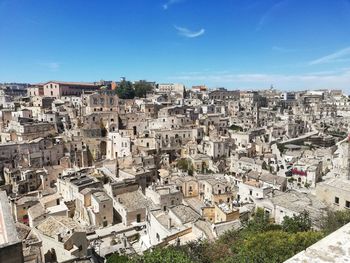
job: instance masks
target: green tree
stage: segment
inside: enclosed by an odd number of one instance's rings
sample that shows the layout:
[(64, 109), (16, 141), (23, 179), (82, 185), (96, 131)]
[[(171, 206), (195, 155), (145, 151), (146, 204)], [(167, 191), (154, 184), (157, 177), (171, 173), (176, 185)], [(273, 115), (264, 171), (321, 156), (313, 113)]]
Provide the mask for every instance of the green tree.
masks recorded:
[(274, 263), (283, 262), (294, 255), (305, 249), (316, 242), (323, 237), (323, 233), (310, 231), (306, 232), (290, 233), (282, 231), (268, 231), (259, 233), (260, 232), (251, 233), (245, 237), (242, 241), (235, 243), (233, 249), (235, 252), (233, 257), (227, 262), (255, 262), (260, 263), (269, 262)]
[(135, 91), (135, 96), (141, 98), (147, 97), (146, 96), (146, 94), (152, 92), (153, 90), (153, 86), (145, 81), (140, 81), (136, 83), (135, 83), (134, 87)]
[(135, 96), (135, 91), (133, 87), (131, 82), (123, 80), (118, 86), (116, 90), (116, 92), (119, 98), (124, 99), (133, 99)]
[(335, 231), (346, 224), (350, 222), (350, 210), (343, 210), (339, 211), (328, 211), (326, 216), (322, 219), (322, 227), (323, 231), (327, 234), (329, 234)]
[(215, 248), (214, 246), (218, 243), (216, 242), (208, 242), (207, 240), (201, 241), (202, 240), (197, 241), (193, 241), (186, 243), (187, 244), (180, 247), (180, 248), (183, 252), (187, 254), (188, 256), (193, 262), (208, 263), (214, 262), (213, 256), (210, 254), (214, 253), (218, 255), (218, 256), (223, 254), (221, 253), (215, 253)]
[(129, 258), (126, 256), (117, 254), (116, 252), (115, 254), (114, 254), (107, 258), (107, 259), (106, 263), (126, 263), (130, 262)]
[(142, 256), (133, 258), (131, 262), (136, 263), (193, 263), (189, 257), (188, 258), (187, 254), (180, 249), (170, 246), (171, 247), (162, 248), (158, 248), (152, 251), (147, 252)]
[(292, 232), (292, 233), (309, 231), (311, 228), (311, 219), (308, 212), (304, 210), (301, 214), (297, 215), (293, 215), (293, 217), (291, 217), (285, 216), (282, 225), (282, 229), (287, 232)]
[(178, 160), (177, 163), (177, 167), (182, 170), (184, 171), (188, 171), (192, 169), (193, 168), (189, 160), (185, 158), (182, 158)]
[(255, 213), (252, 219), (247, 222), (245, 226), (244, 231), (251, 232), (255, 232), (264, 231), (268, 229), (271, 226), (269, 222), (269, 217), (262, 208), (258, 208)]

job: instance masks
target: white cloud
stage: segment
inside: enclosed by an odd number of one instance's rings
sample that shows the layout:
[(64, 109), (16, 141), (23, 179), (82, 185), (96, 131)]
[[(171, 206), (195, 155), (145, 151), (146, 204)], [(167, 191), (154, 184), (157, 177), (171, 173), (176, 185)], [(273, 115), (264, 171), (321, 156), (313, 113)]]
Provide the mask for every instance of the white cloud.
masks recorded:
[(210, 86), (224, 86), (228, 88), (239, 89), (239, 88), (246, 89), (258, 89), (267, 88), (273, 85), (277, 88), (284, 90), (320, 89), (322, 88), (337, 89), (342, 89), (348, 93), (350, 90), (350, 69), (344, 69), (339, 71), (319, 72), (303, 74), (276, 74), (254, 73), (245, 73), (241, 74), (235, 73), (223, 73), (203, 72), (200, 74), (184, 74), (175, 76), (168, 78), (171, 79), (186, 82), (186, 81), (192, 84), (201, 83), (205, 83)]
[(313, 65), (329, 63), (337, 62), (346, 61), (350, 60), (350, 47), (348, 47), (337, 51), (333, 53), (322, 57), (309, 62), (309, 65)]
[(294, 49), (292, 49), (279, 46), (274, 46), (273, 45), (272, 50), (275, 51), (283, 53), (287, 53), (297, 51)]
[(169, 0), (161, 6), (164, 8), (162, 9), (166, 10), (172, 5), (179, 3), (185, 0)]
[(53, 72), (55, 72), (59, 70), (61, 65), (60, 63), (56, 62), (47, 62), (43, 63), (40, 63), (38, 64), (48, 69)]
[(265, 25), (266, 24), (270, 21), (276, 11), (280, 9), (283, 5), (287, 4), (289, 0), (282, 0), (272, 5), (260, 18), (256, 28), (257, 31), (261, 30)]
[(205, 33), (205, 29), (203, 29), (203, 28), (198, 31), (192, 31), (187, 28), (182, 27), (174, 26), (176, 30), (177, 30), (179, 35), (189, 38), (195, 38), (200, 36), (204, 34)]

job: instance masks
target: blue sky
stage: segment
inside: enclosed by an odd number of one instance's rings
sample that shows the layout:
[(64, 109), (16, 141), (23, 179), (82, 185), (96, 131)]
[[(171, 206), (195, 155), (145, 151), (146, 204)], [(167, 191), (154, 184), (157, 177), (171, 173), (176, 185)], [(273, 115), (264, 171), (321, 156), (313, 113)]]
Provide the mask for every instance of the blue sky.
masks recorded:
[(181, 82), (188, 86), (196, 84), (206, 84), (210, 87), (223, 86), (228, 88), (257, 89), (268, 88), (271, 84), (280, 89), (293, 90), (320, 88), (341, 88), (350, 92), (350, 0), (157, 0), (0, 0), (0, 81), (37, 82), (52, 80), (79, 81), (118, 80), (121, 75), (131, 80), (144, 79), (160, 82)]

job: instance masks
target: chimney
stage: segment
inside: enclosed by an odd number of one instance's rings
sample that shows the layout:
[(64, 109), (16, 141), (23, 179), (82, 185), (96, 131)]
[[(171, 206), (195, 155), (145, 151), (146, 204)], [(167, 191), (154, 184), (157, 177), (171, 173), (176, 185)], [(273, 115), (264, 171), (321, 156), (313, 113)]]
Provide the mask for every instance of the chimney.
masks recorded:
[(119, 175), (119, 168), (120, 170), (119, 165), (118, 155), (116, 152), (116, 176), (118, 179)]
[(172, 220), (170, 217), (168, 220), (168, 229), (171, 229)]
[(122, 239), (123, 247), (126, 248), (127, 246), (127, 239), (125, 235), (125, 233), (123, 233)]

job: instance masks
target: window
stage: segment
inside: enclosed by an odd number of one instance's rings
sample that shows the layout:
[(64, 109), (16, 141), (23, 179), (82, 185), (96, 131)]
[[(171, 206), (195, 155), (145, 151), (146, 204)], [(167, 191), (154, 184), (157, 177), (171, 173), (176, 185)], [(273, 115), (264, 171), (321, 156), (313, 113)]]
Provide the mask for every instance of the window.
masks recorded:
[(339, 197), (335, 197), (335, 201), (334, 199), (335, 204), (339, 205)]
[(138, 223), (141, 222), (141, 214), (137, 214), (137, 219), (136, 220)]
[(252, 190), (249, 190), (249, 195), (252, 195)]
[(345, 203), (345, 207), (348, 208), (350, 208), (350, 201), (346, 201)]

